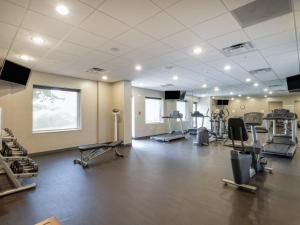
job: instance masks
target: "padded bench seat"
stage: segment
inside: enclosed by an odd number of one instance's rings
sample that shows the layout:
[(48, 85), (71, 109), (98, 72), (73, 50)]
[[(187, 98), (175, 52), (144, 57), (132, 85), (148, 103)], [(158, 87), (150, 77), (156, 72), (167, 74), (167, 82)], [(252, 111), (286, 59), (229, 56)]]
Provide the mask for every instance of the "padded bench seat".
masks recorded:
[(123, 157), (123, 155), (118, 151), (118, 147), (124, 142), (122, 141), (114, 141), (116, 142), (97, 144), (86, 145), (78, 146), (81, 156), (80, 159), (76, 159), (72, 162), (74, 162), (74, 164), (78, 164), (82, 165), (83, 168), (86, 168), (88, 166), (88, 162), (100, 156), (109, 151), (114, 150), (115, 156), (118, 157)]
[(98, 144), (82, 145), (77, 148), (81, 151), (81, 152), (86, 151), (98, 149), (109, 148), (113, 148), (118, 146), (122, 144), (122, 141), (115, 141), (117, 142), (106, 143)]

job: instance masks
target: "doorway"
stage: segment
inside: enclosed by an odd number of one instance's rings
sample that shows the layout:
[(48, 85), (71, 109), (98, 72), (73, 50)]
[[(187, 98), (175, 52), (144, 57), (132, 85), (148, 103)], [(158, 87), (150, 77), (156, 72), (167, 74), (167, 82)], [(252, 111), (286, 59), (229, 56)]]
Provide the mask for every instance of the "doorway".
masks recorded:
[(268, 105), (269, 113), (271, 113), (274, 109), (278, 109), (283, 107), (283, 102), (281, 101), (272, 101), (274, 102), (269, 102)]

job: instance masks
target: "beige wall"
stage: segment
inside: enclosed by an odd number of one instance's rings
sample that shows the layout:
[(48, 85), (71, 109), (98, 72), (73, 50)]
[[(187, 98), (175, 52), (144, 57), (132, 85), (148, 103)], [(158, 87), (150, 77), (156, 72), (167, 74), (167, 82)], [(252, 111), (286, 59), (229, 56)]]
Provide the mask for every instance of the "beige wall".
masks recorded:
[[(4, 127), (8, 127), (13, 130), (16, 136), (22, 145), (29, 150), (30, 153), (39, 152), (70, 147), (82, 144), (95, 143), (97, 142), (97, 91), (97, 82), (72, 78), (37, 72), (33, 71), (26, 88), (8, 88), (4, 91), (2, 88), (0, 99), (0, 106), (3, 110), (4, 117), (3, 118)], [(82, 114), (82, 129), (77, 131), (54, 132), (50, 133), (32, 133), (32, 90), (33, 84), (69, 88), (81, 90)]]
[[(131, 114), (131, 86), (130, 82), (119, 82), (114, 84), (92, 81), (32, 71), (30, 79), (26, 87), (17, 87), (0, 83), (0, 108), (3, 108), (3, 127), (7, 127), (13, 130), (20, 143), (32, 153), (72, 147), (83, 144), (87, 144), (107, 142), (113, 140), (113, 136), (114, 122), (112, 113), (112, 109), (115, 107), (121, 110), (120, 138), (126, 143), (131, 143), (131, 116), (127, 116)], [(79, 130), (58, 132), (36, 133), (32, 133), (32, 88), (33, 84), (66, 88), (81, 89), (81, 104), (82, 128)]]
[(131, 87), (131, 83), (128, 81), (122, 81), (112, 84), (112, 104), (113, 108), (116, 108), (120, 110), (119, 132), (119, 135), (120, 139), (124, 141), (124, 144), (128, 144), (131, 143), (131, 98), (132, 94)]
[[(165, 120), (161, 123), (145, 124), (145, 97), (151, 97), (164, 98), (164, 92), (134, 87), (132, 90), (132, 95), (134, 99), (134, 129), (135, 137), (142, 137), (155, 135), (164, 133), (168, 132), (168, 127), (167, 120)], [(184, 130), (191, 127), (191, 121), (190, 114), (192, 111), (192, 102), (198, 102), (199, 98), (196, 97), (186, 96), (187, 106), (187, 119), (183, 123)], [(163, 105), (164, 115), (168, 115), (171, 111), (176, 110), (176, 100), (164, 100)], [(173, 121), (174, 128), (177, 129), (180, 127), (179, 122)]]
[[(290, 96), (271, 97), (267, 97), (269, 98), (255, 97), (250, 99), (242, 98), (238, 98), (232, 101), (229, 101), (229, 104), (227, 108), (229, 109), (231, 117), (232, 116), (241, 116), (248, 112), (256, 112), (269, 113), (269, 103), (272, 102), (282, 102), (282, 107), (290, 109), (291, 111), (295, 111), (297, 114), (297, 105), (300, 100), (300, 94), (299, 96), (293, 95)], [(213, 105), (214, 110), (218, 106), (214, 105)], [(245, 105), (245, 109), (241, 109), (244, 107)]]

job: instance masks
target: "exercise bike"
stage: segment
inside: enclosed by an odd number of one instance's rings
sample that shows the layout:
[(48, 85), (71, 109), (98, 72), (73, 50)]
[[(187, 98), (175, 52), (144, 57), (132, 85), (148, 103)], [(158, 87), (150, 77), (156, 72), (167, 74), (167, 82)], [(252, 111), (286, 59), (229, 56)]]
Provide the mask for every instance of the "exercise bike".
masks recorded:
[[(253, 140), (251, 146), (245, 146), (244, 142), (248, 140), (249, 138), (246, 126), (242, 118), (230, 118), (228, 121), (228, 136), (232, 143), (233, 149), (231, 152), (231, 161), (233, 176), (234, 180), (222, 179), (225, 185), (229, 184), (234, 185), (243, 189), (249, 190), (255, 192), (257, 189), (257, 187), (250, 184), (251, 179), (257, 174), (263, 172), (268, 172), (272, 173), (272, 168), (266, 166), (267, 164), (267, 160), (261, 154), (262, 149), (259, 141), (257, 136), (256, 127), (259, 124), (261, 124), (260, 121), (254, 121), (252, 115), (252, 122), (251, 118), (246, 115), (245, 119), (246, 119), (247, 124), (251, 129)], [(241, 145), (236, 145), (234, 141), (240, 141)]]

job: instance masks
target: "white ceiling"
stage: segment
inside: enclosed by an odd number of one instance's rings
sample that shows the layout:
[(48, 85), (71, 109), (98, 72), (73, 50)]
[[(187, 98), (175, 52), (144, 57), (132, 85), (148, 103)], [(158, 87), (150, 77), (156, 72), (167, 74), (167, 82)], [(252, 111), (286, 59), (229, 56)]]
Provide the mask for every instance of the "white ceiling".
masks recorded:
[[(286, 90), (285, 77), (299, 73), (299, 52), (296, 34), (300, 37), (300, 0), (294, 0), (294, 12), (242, 29), (230, 12), (231, 11), (255, 0), (0, 0), (0, 56), (4, 57), (37, 70), (51, 73), (88, 79), (101, 80), (102, 74), (93, 74), (85, 72), (92, 67), (99, 67), (107, 70), (108, 81), (131, 80), (134, 86), (160, 90), (165, 90), (160, 85), (171, 84), (175, 85), (170, 89), (194, 90), (197, 95), (226, 95), (233, 91), (234, 95), (243, 94), (264, 94), (263, 89), (267, 88), (275, 92)], [(220, 50), (225, 47), (250, 40), (254, 46), (255, 50), (245, 54), (230, 57), (226, 57)], [(69, 15), (63, 16), (54, 11), (58, 3), (66, 5), (70, 11)], [(272, 71), (257, 75), (252, 75), (248, 71), (271, 66)], [(31, 40), (35, 36), (41, 36), (45, 41), (43, 45), (37, 45)], [(195, 55), (192, 50), (196, 47), (201, 47), (203, 52), (199, 55)], [(32, 60), (25, 62), (19, 58), (23, 54), (30, 56)], [(143, 71), (134, 71), (137, 64), (143, 65)], [(229, 72), (224, 70), (225, 65), (231, 65)], [(217, 93), (213, 90), (216, 86), (221, 89)], [(251, 78), (251, 82), (246, 83), (245, 78)], [(257, 87), (252, 86), (256, 81), (260, 85)], [(175, 81), (171, 78), (175, 75), (179, 78)], [(202, 88), (202, 84), (207, 84), (207, 88)], [(120, 51), (112, 51), (116, 47)]]

